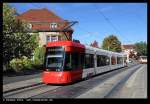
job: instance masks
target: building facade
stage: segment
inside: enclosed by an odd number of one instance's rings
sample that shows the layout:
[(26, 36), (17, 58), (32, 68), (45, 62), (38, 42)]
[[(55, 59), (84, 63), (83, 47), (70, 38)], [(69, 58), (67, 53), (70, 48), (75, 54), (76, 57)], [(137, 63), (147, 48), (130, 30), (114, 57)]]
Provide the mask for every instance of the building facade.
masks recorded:
[(69, 28), (68, 27), (65, 31), (61, 31), (63, 30), (69, 25), (69, 21), (65, 20), (64, 20), (55, 14), (51, 11), (45, 8), (41, 9), (31, 9), (27, 11), (16, 17), (16, 19), (20, 20), (24, 22), (28, 23), (28, 27), (31, 29), (31, 33), (35, 33), (34, 32), (39, 34), (39, 45), (42, 46), (46, 45), (48, 41), (49, 42), (55, 41), (68, 40), (72, 40), (73, 29)]
[(137, 53), (135, 50), (135, 45), (129, 44), (127, 45), (122, 45), (121, 47), (123, 52), (127, 54), (127, 62), (129, 62), (129, 58), (136, 58), (134, 57), (138, 54)]

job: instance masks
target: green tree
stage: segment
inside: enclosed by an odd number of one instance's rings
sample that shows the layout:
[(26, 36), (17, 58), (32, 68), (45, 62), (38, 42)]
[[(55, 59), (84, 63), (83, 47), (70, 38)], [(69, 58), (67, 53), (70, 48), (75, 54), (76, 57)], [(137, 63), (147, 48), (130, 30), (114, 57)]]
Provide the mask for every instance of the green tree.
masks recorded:
[(135, 49), (137, 52), (138, 57), (139, 56), (143, 55), (146, 56), (147, 54), (147, 46), (146, 42), (140, 41), (142, 42), (139, 42), (135, 43)]
[(103, 49), (115, 52), (121, 52), (122, 51), (121, 48), (121, 43), (115, 35), (111, 35), (107, 37), (103, 40), (102, 47)]
[(37, 47), (36, 49), (35, 47), (34, 54), (34, 61), (33, 59), (34, 65), (40, 65), (44, 64), (45, 54), (46, 50), (45, 47)]
[(31, 32), (29, 28), (28, 27), (28, 23), (25, 23), (16, 19), (16, 14), (17, 14), (15, 9), (10, 6), (6, 3), (4, 3), (3, 6), (3, 60), (3, 66), (5, 65), (9, 65), (10, 60), (12, 60), (14, 58), (19, 58), (23, 56), (31, 57), (31, 55), (33, 52), (34, 48), (38, 46), (38, 42), (37, 38), (38, 34), (35, 34), (35, 33), (31, 35), (30, 32)]

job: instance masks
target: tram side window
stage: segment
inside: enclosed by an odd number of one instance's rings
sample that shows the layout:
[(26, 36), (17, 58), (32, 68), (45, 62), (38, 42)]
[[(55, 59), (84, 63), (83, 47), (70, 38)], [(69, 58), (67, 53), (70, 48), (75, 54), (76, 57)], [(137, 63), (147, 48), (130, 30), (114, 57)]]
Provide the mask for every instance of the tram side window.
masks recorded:
[(116, 64), (116, 60), (115, 56), (112, 56), (111, 59), (111, 64), (114, 65)]
[(85, 57), (85, 68), (93, 68), (94, 66), (94, 55), (92, 54), (86, 54)]
[(72, 53), (72, 68), (75, 69), (79, 69), (83, 68), (84, 62), (84, 54), (83, 53), (79, 53), (75, 52), (76, 53)]
[(122, 62), (121, 64), (125, 63), (124, 62), (124, 58), (122, 57), (121, 56)]
[(85, 68), (85, 57), (84, 53), (81, 53), (80, 56), (80, 68)]
[(69, 52), (65, 53), (65, 59), (64, 70), (68, 70), (81, 69), (83, 67), (84, 63), (84, 54), (76, 53), (78, 52), (71, 53), (67, 53)]
[(97, 67), (103, 66), (103, 62), (102, 55), (97, 55)]
[(117, 57), (117, 64), (122, 64), (123, 62), (123, 58), (121, 57)]
[(106, 65), (109, 65), (110, 63), (110, 59), (107, 55), (106, 57)]
[(78, 63), (78, 57), (76, 53), (72, 53), (72, 69), (76, 69), (76, 68), (78, 64), (77, 61)]
[(71, 53), (65, 53), (65, 61), (64, 70), (71, 70), (72, 68), (72, 57)]
[(109, 61), (110, 61), (108, 56), (102, 55), (97, 55), (97, 67), (109, 65)]
[(120, 64), (123, 64), (123, 57), (121, 57), (121, 60)]
[(73, 69), (77, 69), (80, 68), (81, 61), (80, 60), (80, 54), (76, 52), (74, 53), (72, 53), (72, 67)]
[(85, 57), (85, 68), (90, 68), (90, 61), (89, 58), (90, 60), (90, 55), (88, 54), (86, 54)]
[(92, 69), (94, 66), (94, 55), (92, 54), (90, 55), (90, 59), (91, 65), (90, 63)]

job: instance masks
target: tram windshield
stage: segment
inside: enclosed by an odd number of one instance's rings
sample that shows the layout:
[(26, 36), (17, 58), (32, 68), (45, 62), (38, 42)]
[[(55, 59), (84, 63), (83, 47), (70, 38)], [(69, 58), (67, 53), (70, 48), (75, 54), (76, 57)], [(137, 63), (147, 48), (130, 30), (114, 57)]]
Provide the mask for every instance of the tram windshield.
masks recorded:
[(47, 48), (46, 53), (46, 67), (48, 70), (49, 71), (62, 71), (63, 63), (63, 47), (49, 47), (51, 48)]

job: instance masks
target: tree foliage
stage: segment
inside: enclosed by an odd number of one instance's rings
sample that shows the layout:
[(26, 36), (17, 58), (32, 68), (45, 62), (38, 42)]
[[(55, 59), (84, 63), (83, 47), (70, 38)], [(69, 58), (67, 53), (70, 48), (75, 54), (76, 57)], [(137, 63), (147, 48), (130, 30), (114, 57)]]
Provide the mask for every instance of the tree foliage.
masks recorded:
[(147, 46), (146, 42), (140, 41), (142, 42), (139, 42), (135, 43), (135, 50), (137, 51), (137, 55), (140, 56), (142, 55), (147, 56)]
[(37, 47), (36, 49), (35, 47), (34, 54), (34, 59), (33, 62), (34, 60), (34, 65), (39, 65), (44, 64), (45, 54), (46, 50), (45, 47)]
[(102, 47), (103, 49), (115, 52), (121, 52), (122, 51), (121, 48), (121, 43), (115, 35), (111, 35), (107, 37), (103, 40)]
[(4, 3), (3, 6), (3, 60), (4, 58), (3, 64), (8, 64), (10, 60), (12, 60), (14, 58), (19, 58), (23, 56), (30, 57), (31, 57), (31, 53), (33, 52), (34, 48), (38, 46), (38, 42), (37, 37), (38, 34), (32, 34), (31, 36), (28, 26), (28, 24), (23, 22), (16, 19), (16, 10), (11, 7), (6, 3)]
[(22, 58), (13, 58), (10, 62), (10, 66), (14, 71), (18, 72), (25, 68), (27, 69), (31, 69), (32, 68), (31, 61), (28, 57), (24, 56), (20, 57)]

